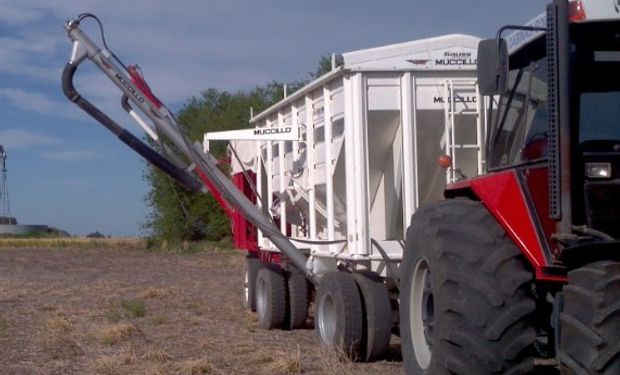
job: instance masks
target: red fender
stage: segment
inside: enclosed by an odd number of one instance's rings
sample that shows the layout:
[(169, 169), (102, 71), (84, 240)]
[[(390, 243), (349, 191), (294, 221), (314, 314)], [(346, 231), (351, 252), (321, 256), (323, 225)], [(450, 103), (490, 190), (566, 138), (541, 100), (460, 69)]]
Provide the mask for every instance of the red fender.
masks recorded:
[(517, 170), (513, 169), (470, 179), (459, 181), (448, 186), (446, 192), (447, 198), (467, 194), (476, 196), (496, 219), (516, 245), (520, 249), (535, 271), (535, 279), (540, 280), (558, 282), (566, 282), (566, 277), (563, 269), (553, 265), (553, 258), (549, 244), (533, 203), (528, 194), (524, 191), (526, 184), (520, 180)]

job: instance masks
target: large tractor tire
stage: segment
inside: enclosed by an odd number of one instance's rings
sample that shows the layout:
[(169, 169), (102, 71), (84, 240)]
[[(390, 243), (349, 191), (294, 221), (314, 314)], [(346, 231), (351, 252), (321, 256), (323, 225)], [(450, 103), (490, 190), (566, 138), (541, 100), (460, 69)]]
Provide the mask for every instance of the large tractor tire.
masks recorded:
[(620, 262), (614, 261), (596, 261), (568, 273), (568, 285), (563, 288), (564, 303), (563, 310), (560, 315), (560, 351), (558, 356), (560, 361), (562, 374), (596, 374), (613, 375), (620, 374)]
[(289, 308), (285, 323), (284, 328), (289, 330), (298, 329), (305, 327), (308, 316), (309, 300), (309, 286), (308, 281), (303, 273), (298, 268), (292, 267), (287, 276), (288, 294), (288, 304)]
[(359, 360), (361, 351), (363, 318), (362, 303), (359, 290), (352, 275), (344, 272), (327, 272), (321, 279), (317, 290), (315, 318), (315, 330), (322, 345), (344, 355), (351, 360)]
[(263, 266), (259, 271), (256, 280), (256, 310), (258, 318), (259, 326), (264, 329), (269, 329), (280, 328), (284, 325), (287, 309), (286, 286), (286, 280), (284, 272), (281, 268), (273, 264)]
[(468, 199), (457, 198), (443, 201), (420, 209), (413, 215), (412, 222), (407, 232), (406, 249), (401, 267), (400, 292), (400, 319), (401, 347), (406, 373), (435, 375), (446, 374), (528, 374), (534, 370), (534, 343), (537, 335), (532, 321), (536, 306), (531, 293), (532, 275), (522, 254), (482, 204)]
[(244, 264), (243, 273), (243, 306), (247, 309), (252, 311), (256, 311), (256, 280), (258, 272), (261, 268), (262, 264), (258, 258), (248, 255)]
[(353, 274), (362, 296), (363, 320), (362, 359), (368, 361), (379, 359), (384, 355), (389, 346), (391, 336), (392, 322), (392, 311), (388, 289), (381, 278), (377, 273), (368, 271), (359, 271)]

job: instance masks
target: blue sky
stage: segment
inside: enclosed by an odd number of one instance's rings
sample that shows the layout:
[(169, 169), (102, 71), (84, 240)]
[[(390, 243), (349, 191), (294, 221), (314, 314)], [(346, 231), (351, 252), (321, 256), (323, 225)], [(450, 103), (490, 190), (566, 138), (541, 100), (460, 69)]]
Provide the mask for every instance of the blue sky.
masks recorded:
[[(60, 91), (60, 75), (71, 48), (63, 27), (63, 21), (83, 12), (95, 13), (102, 20), (110, 48), (128, 64), (139, 63), (153, 91), (173, 110), (179, 110), (190, 97), (209, 87), (225, 90), (247, 89), (274, 80), (287, 82), (302, 78), (315, 69), (320, 56), (450, 33), (462, 33), (491, 38), (501, 25), (523, 23), (543, 11), (546, 1), (534, 0), (506, 1), (502, 0), (466, 1), (461, 0), (421, 1), (360, 0), (356, 1), (248, 1), (231, 0), (221, 1), (74, 0), (66, 1), (22, 0), (0, 0), (0, 143), (7, 149), (12, 213), (21, 223), (50, 225), (80, 235), (97, 231), (114, 236), (129, 236), (143, 234), (140, 227), (148, 210), (143, 200), (148, 188), (143, 180), (144, 162), (65, 98)], [(120, 94), (92, 65), (84, 63), (75, 78), (78, 90), (138, 135), (142, 135), (119, 107)], [(84, 27), (98, 42), (98, 32), (93, 23), (85, 23)]]

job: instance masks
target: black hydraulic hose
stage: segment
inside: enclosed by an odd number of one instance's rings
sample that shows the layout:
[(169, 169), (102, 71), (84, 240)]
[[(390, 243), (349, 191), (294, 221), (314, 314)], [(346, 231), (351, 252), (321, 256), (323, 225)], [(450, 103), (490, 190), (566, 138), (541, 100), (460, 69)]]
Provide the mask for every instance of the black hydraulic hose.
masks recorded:
[(80, 95), (75, 88), (73, 82), (73, 78), (78, 66), (69, 62), (65, 66), (62, 76), (62, 89), (66, 97), (86, 112), (133, 150), (176, 180), (191, 192), (198, 193), (203, 190), (202, 184), (188, 173), (178, 167), (155, 151), (131, 133), (122, 127), (87, 100)]
[(386, 266), (394, 281), (396, 287), (400, 292), (400, 279), (398, 271), (391, 263), (390, 259), (386, 252), (379, 243), (379, 242), (371, 238), (371, 244), (375, 246), (384, 260), (386, 264)]

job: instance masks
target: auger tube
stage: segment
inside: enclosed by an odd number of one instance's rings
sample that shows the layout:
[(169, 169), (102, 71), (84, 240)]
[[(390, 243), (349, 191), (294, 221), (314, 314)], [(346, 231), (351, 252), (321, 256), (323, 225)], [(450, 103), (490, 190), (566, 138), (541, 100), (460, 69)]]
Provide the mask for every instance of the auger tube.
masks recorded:
[[(79, 19), (64, 23), (68, 36), (73, 42), (72, 55), (63, 72), (63, 88), (65, 95), (103, 125), (118, 136), (117, 132), (124, 135), (121, 140), (153, 164), (158, 159), (140, 148), (131, 146), (139, 143), (126, 142), (125, 139), (132, 139), (124, 133), (129, 133), (83, 98), (75, 91), (72, 80), (77, 66), (87, 58), (93, 62), (129, 99), (146, 116), (152, 121), (156, 129), (173, 143), (195, 166), (194, 171), (229, 214), (231, 209), (225, 205), (227, 203), (242, 213), (246, 219), (260, 229), (287, 258), (298, 268), (303, 271), (311, 282), (317, 283), (316, 277), (307, 265), (308, 259), (279, 229), (268, 215), (263, 214), (230, 180), (217, 166), (217, 162), (212, 155), (203, 153), (199, 145), (192, 144), (180, 130), (171, 112), (164, 106), (149, 99), (113, 61), (111, 51), (99, 48), (79, 27)], [(152, 153), (174, 165), (145, 145)], [(169, 168), (165, 172), (176, 178), (171, 172), (175, 169)], [(221, 202), (219, 197), (223, 197), (225, 202)]]

